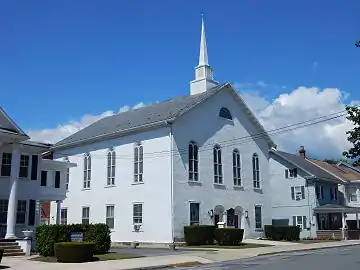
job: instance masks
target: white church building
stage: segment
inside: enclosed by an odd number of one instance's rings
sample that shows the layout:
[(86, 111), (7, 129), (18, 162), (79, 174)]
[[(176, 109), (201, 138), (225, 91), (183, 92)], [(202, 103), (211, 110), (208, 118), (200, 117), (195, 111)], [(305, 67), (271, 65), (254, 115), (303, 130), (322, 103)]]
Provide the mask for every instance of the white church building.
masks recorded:
[(190, 94), (104, 118), (55, 144), (51, 149), (56, 160), (67, 160), (78, 165), (70, 170), (67, 196), (65, 200), (51, 205), (52, 223), (59, 214), (61, 223), (106, 223), (110, 226), (112, 242), (170, 243), (183, 240), (183, 226), (199, 224), (203, 225), (216, 224), (244, 229), (246, 239), (262, 236), (264, 225), (272, 223), (269, 189), (269, 151), (275, 144), (243, 100), (229, 83), (220, 84), (213, 79), (213, 73), (208, 61), (204, 22), (202, 22), (199, 64), (195, 69), (195, 79), (190, 82)]

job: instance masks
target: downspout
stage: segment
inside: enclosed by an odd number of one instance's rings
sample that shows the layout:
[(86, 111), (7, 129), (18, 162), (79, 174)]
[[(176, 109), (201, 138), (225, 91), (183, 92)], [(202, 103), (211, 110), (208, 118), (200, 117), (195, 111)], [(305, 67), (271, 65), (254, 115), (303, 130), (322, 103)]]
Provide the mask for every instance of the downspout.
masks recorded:
[(171, 235), (172, 243), (174, 243), (174, 204), (173, 179), (173, 169), (174, 171), (173, 164), (174, 164), (173, 159), (173, 155), (174, 155), (173, 151), (174, 147), (173, 142), (173, 130), (172, 123), (171, 123), (167, 121), (165, 122), (170, 125), (170, 131), (169, 135), (170, 143), (170, 189), (171, 201), (170, 199), (171, 215)]

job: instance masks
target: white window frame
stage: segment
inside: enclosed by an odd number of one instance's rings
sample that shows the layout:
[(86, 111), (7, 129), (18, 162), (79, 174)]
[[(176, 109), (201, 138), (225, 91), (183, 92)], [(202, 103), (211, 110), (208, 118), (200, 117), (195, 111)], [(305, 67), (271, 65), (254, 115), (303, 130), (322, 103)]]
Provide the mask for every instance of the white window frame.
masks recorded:
[(253, 186), (255, 189), (259, 189), (261, 188), (260, 177), (260, 173), (259, 158), (257, 153), (254, 153), (252, 157), (252, 161), (253, 175)]
[(233, 152), (233, 182), (234, 186), (242, 186), (241, 171), (241, 157), (240, 153), (238, 149), (234, 149)]
[(143, 146), (141, 143), (137, 143), (134, 147), (134, 183), (143, 183)]
[(302, 188), (304, 186), (298, 185), (297, 186), (293, 186), (294, 188), (294, 199), (297, 201), (299, 201), (303, 199), (303, 195)]
[[(0, 170), (1, 176), (8, 177), (12, 176), (11, 175), (11, 165), (12, 157), (12, 153), (7, 153), (3, 152), (1, 155), (1, 161), (0, 159), (1, 165)], [(10, 174), (8, 175), (4, 175), (3, 172), (3, 168), (4, 166), (8, 166), (10, 167), (9, 172), (10, 170)]]
[[(304, 227), (304, 223), (308, 221), (307, 220), (306, 216), (297, 216), (293, 216), (293, 218), (295, 217), (295, 224), (292, 224), (299, 227), (301, 231), (305, 229), (306, 229), (308, 228)], [(307, 225), (306, 223), (305, 226)], [(305, 217), (305, 219), (303, 218)], [(299, 221), (300, 220), (302, 221)]]
[[(142, 225), (143, 223), (143, 212), (144, 210), (143, 203), (139, 202), (135, 202), (134, 204), (133, 202), (133, 225)], [(136, 212), (135, 210), (137, 210), (134, 208), (138, 206), (141, 206), (141, 210), (140, 214), (138, 213), (139, 211)]]
[(349, 201), (352, 202), (356, 202), (358, 201), (357, 190), (356, 188), (352, 187), (351, 186), (348, 190), (349, 197)]
[[(27, 200), (18, 200), (17, 203), (16, 220), (16, 224), (26, 224), (27, 220), (27, 209), (28, 205)], [(19, 215), (23, 215), (23, 222), (18, 221), (18, 217)]]
[(297, 168), (294, 168), (290, 169), (286, 169), (286, 178), (291, 179), (297, 178), (298, 174), (298, 170)]
[(84, 174), (83, 189), (90, 189), (91, 187), (91, 169), (92, 164), (91, 161), (91, 157), (90, 153), (86, 153), (84, 156)]
[[(108, 228), (112, 230), (115, 228), (115, 206), (114, 204), (113, 204), (106, 205), (106, 209), (105, 207), (106, 212), (105, 216), (106, 220), (106, 224), (110, 227)], [(109, 226), (109, 221), (113, 222), (112, 223), (112, 226)]]
[[(82, 209), (82, 213), (81, 218), (82, 216), (82, 222), (80, 223), (84, 224), (90, 224), (90, 207), (88, 206), (83, 206)], [(84, 223), (84, 220), (87, 220), (87, 223), (86, 222)], [(85, 210), (87, 210), (87, 214), (86, 211), (84, 213), (84, 209)]]
[[(255, 205), (254, 208), (254, 219), (255, 223), (254, 221), (255, 229), (256, 231), (261, 230), (263, 230), (263, 206), (261, 205)], [(256, 218), (256, 209), (259, 208), (260, 208), (260, 221), (257, 221)], [(260, 223), (260, 226), (257, 225)]]
[[(64, 225), (67, 225), (68, 213), (68, 208), (61, 208), (60, 213), (60, 223)], [(64, 214), (65, 212), (65, 216), (64, 218)]]
[(189, 144), (188, 155), (188, 164), (189, 162), (188, 169), (189, 173), (188, 176), (189, 181), (191, 181), (198, 182), (199, 180), (199, 158), (198, 160), (199, 154), (199, 149), (197, 143), (193, 141), (192, 140)]
[[(20, 155), (20, 157), (19, 172), (18, 177), (21, 178), (25, 179), (29, 178), (29, 171), (31, 166), (31, 162), (30, 155), (24, 153)], [(26, 176), (20, 176), (21, 168), (26, 168)]]
[(116, 153), (114, 149), (109, 149), (107, 155), (107, 186), (115, 186), (116, 165)]
[(215, 145), (213, 149), (213, 156), (214, 174), (214, 184), (219, 185), (223, 185), (223, 181), (222, 162), (222, 153), (221, 148), (219, 145)]

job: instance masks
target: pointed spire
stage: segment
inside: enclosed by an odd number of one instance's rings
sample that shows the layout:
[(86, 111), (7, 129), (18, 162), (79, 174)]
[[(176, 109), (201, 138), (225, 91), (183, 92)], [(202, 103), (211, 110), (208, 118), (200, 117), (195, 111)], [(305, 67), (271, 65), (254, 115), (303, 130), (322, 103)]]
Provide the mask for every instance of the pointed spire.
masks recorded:
[(209, 66), (208, 59), (206, 39), (205, 33), (204, 20), (203, 13), (202, 16), (202, 23), (201, 36), (200, 47), (199, 62), (197, 67), (195, 67), (195, 79), (190, 82), (190, 90), (191, 94), (198, 94), (204, 92), (218, 84), (213, 78), (213, 74), (211, 66)]
[(202, 13), (202, 23), (201, 36), (200, 49), (199, 62), (198, 66), (201, 66), (208, 65), (207, 45), (206, 42), (205, 28), (204, 23), (204, 17)]

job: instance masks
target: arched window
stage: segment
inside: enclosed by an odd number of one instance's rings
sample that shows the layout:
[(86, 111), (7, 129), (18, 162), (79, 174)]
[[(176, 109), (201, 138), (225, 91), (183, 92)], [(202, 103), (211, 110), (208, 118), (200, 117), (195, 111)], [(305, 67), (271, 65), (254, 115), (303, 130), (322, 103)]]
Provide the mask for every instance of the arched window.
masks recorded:
[(214, 183), (217, 184), (223, 184), (222, 169), (222, 165), (221, 150), (220, 146), (216, 145), (213, 150), (213, 154), (214, 170)]
[(255, 152), (252, 157), (253, 175), (253, 184), (254, 188), (260, 188), (260, 176), (259, 163), (259, 159), (257, 154)]
[(142, 183), (143, 181), (143, 146), (139, 143), (135, 145), (134, 150), (134, 182), (137, 183)]
[(240, 152), (236, 149), (234, 149), (233, 152), (233, 174), (234, 186), (241, 186), (241, 169)]
[(189, 180), (192, 181), (197, 181), (199, 180), (199, 176), (198, 169), (199, 171), (198, 164), (198, 147), (196, 143), (192, 141), (192, 142), (189, 143), (188, 155), (189, 169), (188, 167), (189, 175)]
[(230, 112), (227, 108), (223, 107), (220, 109), (219, 116), (226, 119), (232, 120), (232, 116)]
[(87, 152), (84, 156), (84, 177), (83, 188), (91, 188), (91, 155), (88, 153)]
[(107, 186), (111, 186), (115, 185), (115, 174), (116, 158), (116, 154), (114, 149), (109, 149), (107, 156)]

